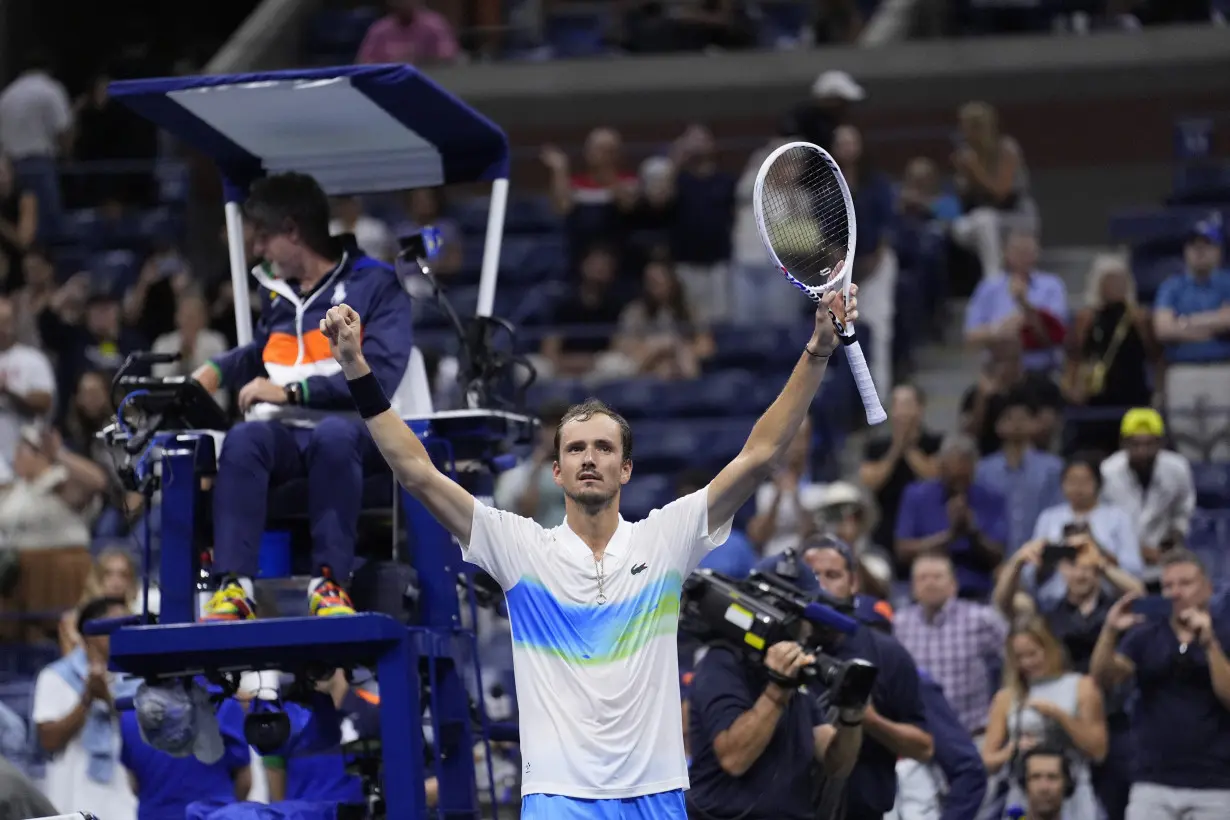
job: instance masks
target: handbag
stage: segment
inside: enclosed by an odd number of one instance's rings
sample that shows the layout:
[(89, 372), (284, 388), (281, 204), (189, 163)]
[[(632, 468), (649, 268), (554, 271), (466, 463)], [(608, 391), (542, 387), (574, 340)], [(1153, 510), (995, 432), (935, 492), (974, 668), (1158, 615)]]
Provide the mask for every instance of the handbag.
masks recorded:
[(1114, 360), (1131, 326), (1134, 316), (1132, 309), (1128, 306), (1116, 327), (1109, 345), (1099, 360), (1083, 364), (1080, 376), (1080, 382), (1085, 390), (1085, 395), (1090, 396), (1100, 395), (1105, 388), (1106, 378), (1110, 365)]

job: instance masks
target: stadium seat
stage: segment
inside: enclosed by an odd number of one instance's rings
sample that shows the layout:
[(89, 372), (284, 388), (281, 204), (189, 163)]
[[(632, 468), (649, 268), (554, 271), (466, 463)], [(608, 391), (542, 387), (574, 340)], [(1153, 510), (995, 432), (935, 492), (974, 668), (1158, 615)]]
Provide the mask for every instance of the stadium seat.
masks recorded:
[(1179, 167), (1176, 171), (1172, 195), (1168, 200), (1168, 204), (1180, 206), (1225, 206), (1230, 204), (1230, 164), (1215, 161), (1208, 163), (1192, 164)]
[(546, 22), (546, 38), (557, 58), (579, 58), (599, 56), (608, 51), (605, 43), (607, 27), (606, 16), (597, 12), (577, 11), (567, 11), (552, 13)]
[(99, 253), (90, 259), (89, 266), (93, 287), (119, 296), (136, 280), (138, 261), (137, 255), (131, 250), (116, 249)]
[(586, 388), (579, 380), (552, 379), (535, 382), (527, 392), (526, 400), (528, 413), (537, 413), (543, 405), (549, 402), (560, 402), (568, 404), (573, 404), (584, 400), (586, 393)]
[(566, 256), (566, 241), (562, 235), (544, 236), (506, 236), (501, 247), (500, 260), (500, 271), (501, 281), (535, 284), (560, 278), (565, 270)]
[(670, 393), (679, 388), (668, 382), (650, 378), (635, 378), (610, 382), (597, 386), (592, 395), (606, 403), (621, 414), (630, 419), (652, 418), (664, 415)]
[[(548, 198), (544, 196), (510, 197), (506, 210), (504, 228), (506, 240), (508, 236), (559, 231), (563, 223), (554, 211)], [(459, 203), (454, 207), (452, 214), (465, 235), (485, 236), (490, 202), (489, 197), (474, 197)]]
[[(1202, 508), (1213, 509), (1223, 509), (1230, 508), (1230, 464), (1220, 463), (1194, 463), (1192, 468), (1197, 497), (1197, 505)], [(1230, 542), (1225, 547), (1230, 551)]]
[[(1198, 221), (1210, 216), (1211, 209), (1206, 206), (1183, 206), (1185, 207), (1134, 209), (1115, 213), (1111, 216), (1109, 230), (1112, 241), (1138, 247), (1147, 243), (1163, 240), (1181, 243), (1186, 232)], [(1221, 209), (1224, 224), (1230, 222), (1230, 207)]]
[(709, 365), (715, 369), (742, 368), (763, 373), (767, 370), (788, 368), (793, 365), (807, 339), (806, 330), (799, 326), (754, 328), (748, 327), (720, 326), (713, 329), (717, 350)]
[(1193, 515), (1186, 545), (1204, 560), (1210, 575), (1215, 583), (1223, 585), (1230, 582), (1230, 510), (1211, 510), (1197, 509)]
[(673, 499), (672, 484), (670, 477), (658, 474), (643, 474), (634, 471), (633, 477), (621, 491), (620, 512), (626, 519), (634, 521), (643, 519), (654, 509), (662, 506)]
[(179, 221), (170, 208), (160, 207), (142, 213), (138, 218), (138, 232), (143, 239), (155, 241), (168, 241), (180, 233)]
[(750, 415), (761, 411), (765, 408), (758, 406), (761, 397), (759, 388), (761, 380), (750, 372), (739, 370), (733, 370), (710, 374), (695, 382), (679, 383), (662, 395), (662, 402), (668, 415), (684, 417), (712, 417), (726, 415)]
[(344, 59), (349, 62), (353, 60), (367, 30), (380, 14), (380, 7), (372, 5), (353, 9), (326, 9), (316, 14), (312, 20), (308, 36), (308, 49), (321, 55), (345, 55)]

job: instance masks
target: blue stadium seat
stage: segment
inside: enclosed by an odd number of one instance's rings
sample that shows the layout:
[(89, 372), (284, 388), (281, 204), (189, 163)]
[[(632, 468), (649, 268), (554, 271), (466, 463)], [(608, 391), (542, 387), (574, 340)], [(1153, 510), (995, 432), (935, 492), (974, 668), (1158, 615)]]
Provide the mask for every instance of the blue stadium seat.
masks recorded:
[(138, 262), (138, 256), (131, 250), (116, 249), (100, 253), (91, 258), (89, 266), (95, 288), (118, 294), (122, 293), (136, 279)]
[[(559, 231), (563, 223), (554, 211), (548, 198), (544, 196), (530, 196), (510, 197), (506, 210), (504, 231), (506, 237), (510, 235)], [(459, 203), (452, 209), (462, 231), (468, 235), (485, 236), (489, 207), (489, 197), (475, 197)]]
[(179, 235), (181, 227), (175, 214), (168, 207), (160, 207), (142, 213), (138, 218), (138, 231), (143, 240), (168, 241), (173, 239)]
[[(1230, 508), (1230, 464), (1220, 463), (1194, 463), (1192, 468), (1197, 497), (1197, 505), (1202, 508), (1213, 509), (1223, 509)], [(1230, 543), (1226, 543), (1226, 549), (1230, 551)]]
[(678, 385), (652, 378), (635, 378), (610, 382), (597, 386), (593, 392), (595, 397), (605, 402), (628, 419), (637, 419), (659, 417), (663, 415), (671, 392), (680, 389)]
[(737, 454), (745, 442), (755, 419), (734, 417), (714, 420), (690, 419), (641, 423), (635, 430), (634, 462), (640, 469), (655, 472), (675, 473), (686, 468), (714, 468), (722, 466)]
[(63, 215), (61, 234), (64, 241), (76, 244), (95, 246), (101, 241), (102, 231), (102, 222), (96, 209), (88, 208), (69, 211)]
[(794, 363), (807, 339), (806, 331), (799, 326), (779, 327), (746, 327), (722, 326), (713, 329), (717, 350), (710, 364), (714, 369), (743, 368), (763, 373), (774, 368), (790, 367)]
[(1223, 162), (1213, 162), (1180, 166), (1175, 173), (1173, 193), (1167, 202), (1172, 205), (1223, 206), (1230, 204), (1230, 165)]
[(574, 404), (584, 400), (587, 391), (584, 384), (577, 380), (556, 379), (535, 382), (527, 392), (526, 402), (528, 412), (536, 414), (546, 402), (562, 402), (568, 404)]
[(759, 3), (761, 18), (761, 31), (760, 40), (763, 45), (771, 47), (783, 40), (798, 40), (809, 22), (811, 12), (810, 3), (781, 0)]
[(506, 236), (502, 244), (500, 258), (500, 270), (501, 280), (533, 284), (561, 278), (564, 272), (566, 263), (566, 239), (561, 235), (543, 236)]
[(754, 414), (765, 408), (758, 405), (761, 397), (759, 389), (761, 380), (750, 372), (738, 370), (731, 370), (710, 374), (695, 382), (677, 383), (661, 397), (669, 415), (685, 417), (707, 417)]
[(637, 471), (621, 491), (620, 512), (626, 519), (634, 521), (643, 519), (653, 510), (673, 500), (672, 480), (666, 475), (642, 474)]
[[(1157, 241), (1181, 242), (1186, 232), (1198, 221), (1209, 217), (1212, 209), (1206, 206), (1186, 206), (1160, 209), (1152, 208), (1123, 211), (1111, 215), (1109, 230), (1113, 242), (1129, 244), (1135, 247)], [(1223, 223), (1230, 223), (1230, 208), (1221, 208)]]
[(1137, 288), (1139, 300), (1145, 304), (1151, 304), (1162, 283), (1172, 275), (1182, 274), (1185, 269), (1183, 259), (1179, 256), (1168, 256), (1157, 258), (1146, 257), (1138, 259), (1135, 254), (1132, 261), (1133, 273)]
[(1197, 509), (1193, 515), (1186, 545), (1205, 561), (1210, 575), (1214, 582), (1221, 585), (1230, 584), (1230, 510), (1207, 510)]
[(605, 42), (607, 27), (606, 16), (595, 12), (555, 12), (547, 19), (545, 27), (546, 39), (557, 58), (579, 58), (603, 55), (607, 50)]

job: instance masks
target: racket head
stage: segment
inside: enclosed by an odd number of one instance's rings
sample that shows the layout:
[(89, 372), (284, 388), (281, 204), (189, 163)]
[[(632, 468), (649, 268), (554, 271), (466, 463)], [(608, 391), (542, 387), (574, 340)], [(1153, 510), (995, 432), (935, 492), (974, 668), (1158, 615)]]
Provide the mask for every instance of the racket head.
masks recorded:
[(792, 284), (803, 292), (814, 302), (819, 303), (825, 293), (839, 288), (848, 302), (853, 268), (853, 253), (857, 240), (857, 229), (852, 197), (847, 183), (836, 162), (828, 152), (813, 143), (795, 141), (777, 147), (762, 163), (755, 182), (752, 205), (760, 237), (775, 264)]

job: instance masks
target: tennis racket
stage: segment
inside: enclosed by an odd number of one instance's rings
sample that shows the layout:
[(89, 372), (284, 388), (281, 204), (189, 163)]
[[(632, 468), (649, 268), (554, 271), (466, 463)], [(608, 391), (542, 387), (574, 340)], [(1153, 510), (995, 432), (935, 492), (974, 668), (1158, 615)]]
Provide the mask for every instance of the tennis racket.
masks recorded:
[[(857, 237), (856, 217), (849, 188), (837, 164), (828, 153), (816, 145), (804, 142), (792, 142), (775, 149), (761, 165), (755, 182), (753, 204), (758, 229), (764, 245), (787, 280), (818, 304), (827, 292), (840, 288), (848, 303)], [(834, 325), (843, 344), (869, 423), (878, 425), (887, 418), (851, 322), (841, 323), (834, 314)]]

